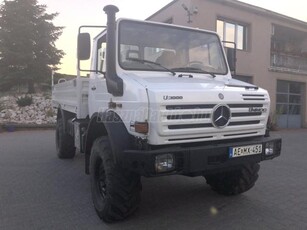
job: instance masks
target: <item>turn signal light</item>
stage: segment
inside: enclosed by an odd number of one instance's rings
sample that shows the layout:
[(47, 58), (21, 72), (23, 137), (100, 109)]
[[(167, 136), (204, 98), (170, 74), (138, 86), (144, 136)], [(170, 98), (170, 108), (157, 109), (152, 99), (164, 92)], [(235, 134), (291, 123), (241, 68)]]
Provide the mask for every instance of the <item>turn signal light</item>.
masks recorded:
[(149, 129), (149, 127), (148, 122), (135, 122), (134, 126), (135, 132), (141, 133), (143, 134), (147, 134)]

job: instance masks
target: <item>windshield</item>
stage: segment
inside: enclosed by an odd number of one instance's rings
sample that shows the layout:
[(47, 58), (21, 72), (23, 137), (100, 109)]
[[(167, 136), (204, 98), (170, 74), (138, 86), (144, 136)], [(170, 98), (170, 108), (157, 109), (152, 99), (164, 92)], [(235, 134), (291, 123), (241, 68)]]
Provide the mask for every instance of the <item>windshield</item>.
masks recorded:
[[(222, 48), (217, 34), (183, 28), (178, 28), (170, 26), (124, 20), (119, 23), (119, 63), (122, 68), (128, 70), (140, 70), (165, 71), (165, 68), (172, 69), (175, 71), (190, 72), (199, 72), (201, 73), (208, 72), (216, 74), (226, 74), (227, 70)], [(146, 61), (157, 63), (160, 65), (155, 65)]]

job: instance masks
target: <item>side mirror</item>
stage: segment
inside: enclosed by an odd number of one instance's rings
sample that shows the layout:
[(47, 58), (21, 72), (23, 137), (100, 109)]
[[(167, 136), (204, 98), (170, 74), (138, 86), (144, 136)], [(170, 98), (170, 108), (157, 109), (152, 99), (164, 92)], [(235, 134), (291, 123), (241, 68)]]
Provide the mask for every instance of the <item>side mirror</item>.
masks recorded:
[(78, 60), (88, 60), (90, 58), (91, 48), (91, 43), (90, 34), (88, 33), (79, 33), (78, 36), (77, 52)]
[(227, 60), (229, 65), (230, 71), (235, 72), (236, 70), (236, 49), (232, 48), (227, 48)]

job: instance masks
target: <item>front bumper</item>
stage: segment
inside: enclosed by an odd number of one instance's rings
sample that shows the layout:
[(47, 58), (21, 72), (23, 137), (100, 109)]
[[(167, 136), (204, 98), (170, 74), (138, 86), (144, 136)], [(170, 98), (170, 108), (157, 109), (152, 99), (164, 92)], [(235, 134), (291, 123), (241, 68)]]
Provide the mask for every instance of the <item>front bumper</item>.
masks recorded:
[[(124, 168), (134, 171), (141, 175), (148, 177), (159, 176), (173, 174), (178, 174), (194, 176), (213, 173), (219, 171), (223, 171), (249, 163), (256, 163), (265, 160), (272, 159), (280, 155), (281, 151), (281, 138), (275, 137), (260, 137), (256, 138), (242, 140), (223, 142), (214, 142), (197, 144), (183, 145), (163, 146), (159, 149), (153, 150), (127, 150), (123, 152), (120, 158), (120, 162)], [(257, 144), (262, 144), (262, 153), (260, 154), (246, 156), (234, 158), (229, 157), (229, 147), (255, 145)], [(155, 169), (155, 157), (162, 154), (173, 154), (175, 161), (175, 169), (170, 172), (164, 173), (157, 173)], [(274, 152), (270, 155), (265, 155), (265, 147), (267, 142), (274, 143)]]

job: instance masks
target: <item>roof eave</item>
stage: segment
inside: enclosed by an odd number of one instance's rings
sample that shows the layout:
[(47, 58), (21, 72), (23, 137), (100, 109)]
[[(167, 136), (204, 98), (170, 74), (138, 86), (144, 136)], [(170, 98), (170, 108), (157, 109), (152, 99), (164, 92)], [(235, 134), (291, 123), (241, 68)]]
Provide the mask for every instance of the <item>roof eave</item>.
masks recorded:
[(293, 23), (300, 26), (307, 27), (307, 22), (297, 19), (278, 13), (273, 11), (256, 6), (246, 3), (236, 0), (208, 0), (212, 2), (213, 2), (230, 6), (238, 8), (242, 8), (242, 9), (250, 11), (255, 13), (264, 15), (265, 16), (271, 17), (288, 22), (289, 23)]
[(172, 5), (179, 1), (180, 0), (174, 0), (172, 1), (166, 5), (156, 12), (144, 20), (151, 20), (151, 18), (152, 18), (161, 12), (168, 8)]

